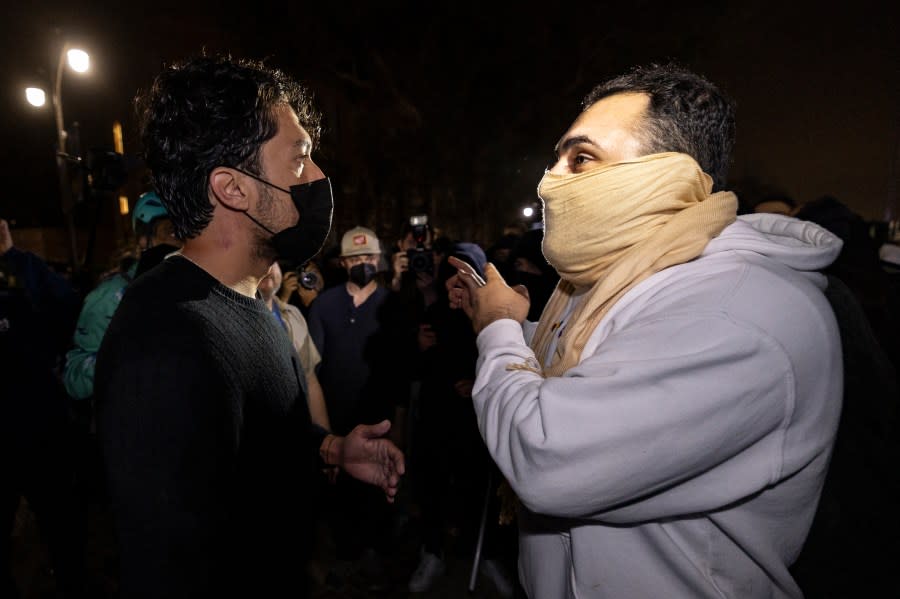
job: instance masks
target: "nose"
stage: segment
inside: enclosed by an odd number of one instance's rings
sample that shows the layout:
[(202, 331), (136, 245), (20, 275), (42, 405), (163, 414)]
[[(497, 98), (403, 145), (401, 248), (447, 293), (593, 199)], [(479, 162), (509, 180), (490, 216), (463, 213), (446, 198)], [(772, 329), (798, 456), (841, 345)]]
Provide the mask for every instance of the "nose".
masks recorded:
[(311, 157), (306, 160), (301, 178), (302, 183), (308, 183), (325, 178), (325, 174), (324, 173)]
[(564, 174), (568, 174), (568, 171), (566, 169), (566, 164), (563, 158), (561, 156), (548, 170), (551, 174), (560, 175)]

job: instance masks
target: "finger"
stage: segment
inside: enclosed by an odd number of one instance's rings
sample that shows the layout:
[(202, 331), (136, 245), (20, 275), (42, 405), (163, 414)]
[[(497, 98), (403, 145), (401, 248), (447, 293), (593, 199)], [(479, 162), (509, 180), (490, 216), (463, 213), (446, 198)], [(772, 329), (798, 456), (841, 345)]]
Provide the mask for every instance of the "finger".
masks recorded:
[(447, 261), (458, 270), (458, 274), (462, 276), (463, 279), (470, 278), (475, 281), (476, 286), (479, 287), (483, 286), (487, 283), (485, 281), (470, 264), (453, 256), (450, 256)]
[(388, 468), (393, 472), (392, 477), (394, 484), (398, 484), (400, 478), (405, 472), (405, 457), (402, 451), (394, 445), (392, 443), (389, 447), (388, 464)]
[(360, 425), (364, 428), (361, 431), (363, 438), (373, 439), (380, 437), (386, 434), (390, 430), (391, 426), (390, 420), (386, 419), (374, 425)]
[(445, 286), (448, 291), (452, 291), (453, 289), (458, 287), (462, 284), (459, 279), (459, 274), (454, 274), (446, 281)]
[(456, 268), (459, 268), (467, 263), (458, 258), (454, 256), (449, 256), (448, 258), (448, 262), (453, 266)]
[(480, 286), (476, 280), (467, 272), (466, 272), (461, 269), (458, 275), (457, 274), (458, 283), (457, 287), (460, 287), (465, 290), (470, 294), (473, 294), (475, 290), (479, 288)]

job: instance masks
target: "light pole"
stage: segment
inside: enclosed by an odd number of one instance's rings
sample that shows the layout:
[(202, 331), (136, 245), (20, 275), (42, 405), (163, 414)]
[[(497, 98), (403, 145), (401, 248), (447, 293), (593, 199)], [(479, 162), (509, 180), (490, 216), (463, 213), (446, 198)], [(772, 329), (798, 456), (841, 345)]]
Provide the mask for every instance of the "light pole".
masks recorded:
[[(63, 44), (60, 52), (55, 71), (55, 77), (51, 83), (52, 91), (50, 97), (54, 115), (57, 137), (55, 155), (59, 181), (61, 206), (69, 238), (70, 262), (74, 272), (78, 270), (77, 249), (77, 242), (73, 210), (72, 191), (68, 173), (68, 162), (71, 158), (67, 151), (67, 133), (64, 125), (62, 95), (61, 90), (64, 66), (67, 62), (72, 70), (83, 74), (90, 68), (90, 57), (85, 51)], [(39, 88), (26, 88), (26, 99), (35, 107), (43, 106), (46, 100), (46, 93)]]

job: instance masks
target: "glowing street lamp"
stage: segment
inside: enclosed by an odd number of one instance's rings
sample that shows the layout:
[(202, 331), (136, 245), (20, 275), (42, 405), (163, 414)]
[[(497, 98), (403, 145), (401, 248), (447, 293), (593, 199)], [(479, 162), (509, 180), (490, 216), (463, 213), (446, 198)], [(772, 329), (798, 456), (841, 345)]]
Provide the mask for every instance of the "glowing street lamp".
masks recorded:
[[(61, 195), (61, 205), (69, 234), (71, 262), (73, 269), (77, 269), (77, 251), (73, 212), (72, 192), (67, 171), (67, 161), (68, 157), (66, 144), (67, 133), (64, 127), (62, 96), (61, 92), (64, 64), (68, 63), (69, 67), (77, 73), (86, 73), (90, 67), (90, 57), (86, 51), (76, 48), (72, 48), (67, 44), (63, 44), (59, 56), (52, 85), (51, 103), (54, 113), (57, 137), (56, 159)], [(42, 88), (30, 87), (26, 89), (26, 99), (32, 106), (41, 107), (46, 103), (46, 93)]]
[(88, 54), (82, 50), (73, 48), (68, 50), (66, 53), (68, 64), (73, 70), (79, 73), (84, 73), (88, 71), (90, 66), (90, 59)]
[(525, 218), (531, 218), (534, 214), (534, 210), (532, 207), (528, 206), (528, 207), (523, 208), (522, 213)]
[(26, 99), (32, 106), (41, 107), (46, 103), (46, 94), (43, 89), (34, 87), (28, 87), (26, 90)]

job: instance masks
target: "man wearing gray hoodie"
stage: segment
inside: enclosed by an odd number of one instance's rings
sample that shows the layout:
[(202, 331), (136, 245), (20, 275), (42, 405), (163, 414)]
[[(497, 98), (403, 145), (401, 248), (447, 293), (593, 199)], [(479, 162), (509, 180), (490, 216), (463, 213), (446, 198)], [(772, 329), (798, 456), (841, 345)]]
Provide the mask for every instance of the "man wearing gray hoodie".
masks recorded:
[(507, 285), (490, 264), (484, 282), (464, 262), (454, 261), (459, 273), (448, 282), (452, 304), (466, 310), (478, 335), (479, 357), (473, 399), (482, 437), (518, 500), (520, 579), (530, 598), (707, 598), (803, 597), (788, 569), (800, 552), (812, 521), (828, 467), (841, 410), (842, 376), (840, 340), (834, 316), (824, 295), (825, 277), (816, 272), (831, 263), (840, 251), (841, 240), (817, 225), (781, 215), (759, 214), (736, 217), (737, 199), (723, 189), (734, 133), (733, 105), (712, 83), (677, 66), (650, 65), (598, 85), (587, 98), (582, 112), (557, 144), (557, 161), (544, 175), (537, 190), (544, 203), (545, 235), (542, 251), (562, 279), (537, 323), (526, 322), (528, 299)]

